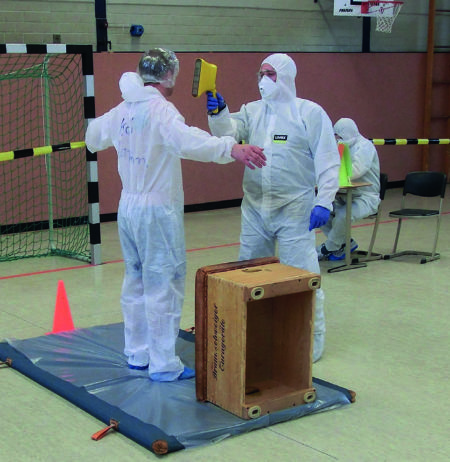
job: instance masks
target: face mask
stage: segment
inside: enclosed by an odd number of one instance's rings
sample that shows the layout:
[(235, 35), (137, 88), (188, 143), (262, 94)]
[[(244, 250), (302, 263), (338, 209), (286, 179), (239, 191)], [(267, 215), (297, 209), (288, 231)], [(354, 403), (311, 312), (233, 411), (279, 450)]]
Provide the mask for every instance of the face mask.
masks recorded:
[(265, 99), (269, 99), (274, 97), (277, 92), (278, 88), (277, 84), (267, 76), (263, 76), (259, 83), (259, 90), (262, 98)]

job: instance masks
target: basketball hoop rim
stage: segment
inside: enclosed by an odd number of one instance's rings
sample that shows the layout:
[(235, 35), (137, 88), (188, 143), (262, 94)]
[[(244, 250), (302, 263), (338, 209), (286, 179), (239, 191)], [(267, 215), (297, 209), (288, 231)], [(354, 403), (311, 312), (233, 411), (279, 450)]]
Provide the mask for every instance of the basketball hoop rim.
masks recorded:
[(387, 0), (369, 0), (366, 2), (362, 2), (365, 3), (374, 4), (387, 3), (396, 5), (400, 5), (404, 4), (404, 1), (396, 0), (391, 1)]
[[(397, 17), (405, 1), (394, 0), (390, 1), (386, 0), (370, 0), (366, 2), (368, 11), (371, 6), (380, 8), (375, 16), (377, 20), (376, 31), (381, 32), (391, 33), (393, 24)], [(381, 14), (383, 8), (393, 8), (392, 16), (387, 17)]]
[[(404, 0), (369, 0), (367, 1), (361, 2), (361, 13), (365, 15), (369, 14), (369, 9), (372, 7), (389, 8), (393, 8), (394, 17), (397, 15), (404, 3)], [(375, 14), (379, 12), (377, 10), (373, 16), (378, 18), (382, 15)]]

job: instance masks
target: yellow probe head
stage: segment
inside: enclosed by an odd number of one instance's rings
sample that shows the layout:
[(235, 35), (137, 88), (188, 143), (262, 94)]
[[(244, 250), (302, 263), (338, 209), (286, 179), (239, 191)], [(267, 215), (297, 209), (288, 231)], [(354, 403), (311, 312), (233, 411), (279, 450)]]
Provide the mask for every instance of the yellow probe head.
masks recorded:
[(209, 63), (202, 59), (198, 58), (195, 63), (194, 75), (192, 89), (192, 95), (197, 98), (207, 91), (212, 91), (215, 97), (216, 89), (215, 85), (217, 70), (217, 66), (213, 64)]

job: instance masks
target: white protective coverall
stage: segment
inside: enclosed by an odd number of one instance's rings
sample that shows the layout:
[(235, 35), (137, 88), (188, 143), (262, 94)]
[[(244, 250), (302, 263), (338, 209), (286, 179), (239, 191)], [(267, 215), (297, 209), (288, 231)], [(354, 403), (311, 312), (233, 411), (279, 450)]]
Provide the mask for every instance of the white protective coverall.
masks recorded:
[(168, 102), (158, 90), (151, 86), (145, 86), (138, 73), (128, 72), (121, 77), (119, 84), (124, 101), (108, 112), (90, 123), (86, 135), (86, 143), (89, 150), (93, 152), (114, 146), (118, 155), (118, 168), (122, 183), (122, 190), (118, 212), (118, 226), (125, 267), (121, 299), (125, 330), (125, 353), (131, 366), (149, 366), (149, 374), (162, 374), (165, 381), (175, 380), (183, 372), (184, 366), (175, 351), (184, 296), (186, 265), (184, 226), (183, 218), (184, 204), (180, 158), (221, 163), (232, 162), (231, 151), (235, 141), (232, 137), (217, 138), (202, 130), (185, 124), (184, 119), (172, 103)]
[[(244, 195), (242, 205), (242, 212), (239, 260), (243, 260), (276, 255), (275, 242), (278, 241), (279, 262), (320, 274), (320, 269), (315, 248), (315, 233), (308, 231), (311, 211), (316, 204), (330, 210), (337, 190), (340, 159), (331, 122), (325, 111), (316, 103), (296, 97), (295, 79), (296, 75), (296, 64), (287, 54), (274, 54), (265, 59), (262, 64), (269, 63), (277, 72), (277, 92), (269, 98), (244, 104), (239, 112), (231, 114), (226, 106), (219, 114), (207, 117), (211, 131), (214, 135), (231, 135), (238, 141), (242, 140), (263, 147), (267, 159), (265, 168), (254, 171), (245, 171), (243, 183)], [(319, 359), (323, 351), (325, 334), (324, 295), (322, 288), (316, 291), (315, 331), (313, 361)]]
[[(380, 169), (379, 160), (376, 149), (372, 142), (362, 136), (359, 132), (357, 125), (352, 119), (346, 118), (341, 118), (334, 126), (334, 132), (341, 137), (343, 142), (348, 145), (352, 163), (352, 173), (351, 180), (354, 181), (371, 183), (371, 186), (366, 186), (355, 189), (352, 195), (352, 222), (368, 216), (376, 212), (380, 201)], [(345, 243), (346, 235), (346, 203), (344, 197), (340, 196), (333, 204), (334, 211), (327, 223), (321, 229), (327, 237), (325, 244), (327, 250), (332, 251), (338, 250)]]

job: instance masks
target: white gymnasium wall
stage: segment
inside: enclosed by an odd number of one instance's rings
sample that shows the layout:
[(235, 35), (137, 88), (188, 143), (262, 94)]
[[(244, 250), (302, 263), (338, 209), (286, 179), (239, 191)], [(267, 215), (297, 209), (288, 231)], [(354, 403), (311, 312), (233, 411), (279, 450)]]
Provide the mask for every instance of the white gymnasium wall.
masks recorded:
[[(138, 0), (107, 0), (108, 39), (112, 45), (111, 50), (116, 52), (143, 51), (152, 46), (167, 46), (176, 51), (234, 51), (255, 52), (260, 51), (339, 52), (361, 52), (362, 34), (362, 18), (333, 16), (333, 0)], [(0, 43), (52, 43), (55, 35), (60, 35), (62, 43), (91, 44), (96, 48), (95, 0), (0, 0)], [(426, 52), (428, 0), (406, 0), (403, 8), (395, 23), (391, 34), (375, 32), (375, 19), (371, 19), (371, 52)], [(449, 44), (449, 14), (439, 14), (436, 18), (436, 43)], [(141, 24), (145, 31), (141, 38), (130, 37), (130, 24)], [(436, 9), (450, 9), (450, 0), (436, 0)]]

